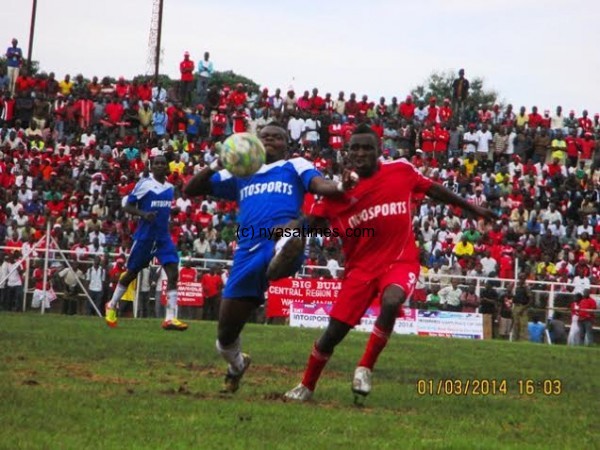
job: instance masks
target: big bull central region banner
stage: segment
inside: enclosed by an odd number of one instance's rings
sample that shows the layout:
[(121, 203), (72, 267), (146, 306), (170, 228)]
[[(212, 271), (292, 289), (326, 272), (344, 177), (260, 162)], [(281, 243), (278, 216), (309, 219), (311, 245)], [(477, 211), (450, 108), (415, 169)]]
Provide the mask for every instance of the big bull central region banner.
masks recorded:
[[(308, 280), (289, 278), (272, 283), (268, 291), (268, 298), (266, 312), (267, 317), (289, 317), (290, 325), (300, 327), (323, 328), (327, 326), (331, 309), (338, 297), (341, 289), (341, 281), (333, 280)], [(482, 314), (441, 311), (424, 311), (403, 307), (400, 316), (395, 322), (394, 332), (400, 334), (406, 334), (475, 339), (483, 339), (483, 318)], [(379, 306), (376, 302), (366, 312), (356, 330), (370, 332), (379, 313)]]

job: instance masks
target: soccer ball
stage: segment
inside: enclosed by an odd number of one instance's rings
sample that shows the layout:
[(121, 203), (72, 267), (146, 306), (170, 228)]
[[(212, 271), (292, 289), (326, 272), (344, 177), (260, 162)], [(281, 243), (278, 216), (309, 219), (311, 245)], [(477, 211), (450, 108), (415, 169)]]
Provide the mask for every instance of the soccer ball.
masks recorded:
[(252, 175), (257, 172), (266, 160), (266, 152), (262, 143), (258, 137), (250, 133), (244, 132), (234, 134), (227, 138), (220, 147), (220, 158), (223, 165), (232, 175), (239, 177), (247, 177)]

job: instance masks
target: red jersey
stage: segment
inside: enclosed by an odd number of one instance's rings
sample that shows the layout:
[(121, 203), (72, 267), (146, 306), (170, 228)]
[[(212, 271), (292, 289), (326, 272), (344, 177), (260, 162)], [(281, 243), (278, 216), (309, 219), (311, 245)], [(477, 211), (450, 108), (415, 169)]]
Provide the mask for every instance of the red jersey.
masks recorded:
[(578, 124), (580, 128), (582, 128), (584, 132), (589, 131), (591, 131), (593, 126), (592, 120), (588, 117), (582, 117), (578, 119)]
[(332, 124), (328, 126), (330, 138), (329, 137), (329, 146), (335, 150), (338, 150), (343, 147), (344, 142), (342, 137), (343, 129), (341, 124)]
[[(311, 212), (314, 216), (327, 218), (333, 231), (337, 232), (342, 241), (346, 262), (346, 279), (353, 273), (368, 280), (386, 271), (390, 265), (399, 262), (418, 263), (419, 255), (412, 229), (412, 220), (410, 208), (411, 199), (414, 194), (424, 193), (432, 186), (432, 181), (424, 176), (411, 164), (403, 160), (398, 160), (391, 163), (380, 164), (379, 169), (372, 177), (360, 180), (356, 186), (340, 197), (324, 198), (315, 204)], [(361, 237), (349, 237), (348, 234), (361, 234)]]
[(180, 64), (181, 81), (193, 81), (194, 77), (193, 73), (195, 65), (193, 61), (184, 59)]
[(228, 119), (227, 115), (221, 113), (217, 113), (213, 118), (212, 123), (212, 128), (211, 135), (219, 137), (225, 135), (225, 128), (227, 124)]
[(195, 268), (189, 267), (183, 267), (180, 269), (179, 276), (179, 281), (182, 282), (196, 282), (197, 278), (197, 271)]
[(450, 138), (449, 132), (446, 130), (441, 128), (434, 131), (434, 138), (435, 146), (434, 150), (437, 152), (446, 152), (448, 148), (448, 145)]
[(434, 105), (430, 105), (427, 109), (427, 116), (426, 120), (430, 123), (436, 123), (438, 115), (438, 107)]
[(445, 123), (449, 121), (451, 119), (452, 115), (452, 110), (450, 106), (441, 106), (439, 110), (439, 118), (441, 123)]
[(567, 136), (565, 139), (567, 156), (571, 157), (575, 157), (575, 158), (579, 156), (578, 142), (577, 138), (576, 138), (572, 136)]
[(590, 297), (586, 297), (579, 302), (579, 321), (585, 321), (594, 322), (595, 314), (592, 310), (597, 309), (596, 301)]
[(580, 138), (578, 143), (580, 150), (581, 148), (581, 153), (580, 158), (583, 159), (588, 160), (592, 159), (595, 147), (595, 141), (592, 139), (582, 139)]
[(120, 82), (115, 85), (115, 92), (117, 96), (118, 97), (122, 99), (126, 97), (129, 91), (129, 85), (125, 83), (120, 83)]
[(223, 285), (221, 276), (216, 274), (212, 275), (209, 273), (207, 273), (202, 276), (201, 280), (203, 292), (204, 297), (210, 298), (215, 296), (219, 294), (221, 289)]
[(433, 152), (434, 148), (434, 133), (432, 130), (424, 129), (421, 134), (421, 148), (424, 152), (429, 153)]
[(414, 113), (416, 106), (414, 103), (410, 103), (402, 102), (398, 108), (398, 112), (400, 116), (408, 120), (412, 120), (414, 116)]

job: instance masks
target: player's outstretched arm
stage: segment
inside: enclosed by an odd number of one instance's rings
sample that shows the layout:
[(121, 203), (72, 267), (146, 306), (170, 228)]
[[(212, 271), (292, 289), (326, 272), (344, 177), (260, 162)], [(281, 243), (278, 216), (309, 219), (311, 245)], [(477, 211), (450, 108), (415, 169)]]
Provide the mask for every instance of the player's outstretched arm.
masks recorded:
[(437, 200), (446, 204), (452, 204), (460, 207), (466, 211), (474, 215), (483, 217), (492, 220), (497, 219), (496, 214), (491, 210), (469, 203), (467, 200), (439, 184), (433, 183), (426, 193), (432, 199)]
[(190, 197), (194, 197), (204, 195), (211, 195), (212, 191), (211, 182), (210, 183), (211, 177), (217, 172), (217, 167), (213, 167), (212, 163), (210, 167), (206, 167), (193, 177), (187, 184), (184, 188), (186, 195)]
[(354, 186), (358, 180), (358, 176), (351, 171), (345, 170), (342, 176), (342, 181), (337, 182), (337, 183), (322, 177), (314, 177), (311, 181), (309, 187), (309, 191), (314, 194), (325, 196), (331, 196), (338, 195)]

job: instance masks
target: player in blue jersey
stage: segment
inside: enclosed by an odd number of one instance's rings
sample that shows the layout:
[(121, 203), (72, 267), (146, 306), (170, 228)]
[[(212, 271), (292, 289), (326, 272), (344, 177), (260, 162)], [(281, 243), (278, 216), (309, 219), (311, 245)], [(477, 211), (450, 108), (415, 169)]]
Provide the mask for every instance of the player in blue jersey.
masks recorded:
[(127, 199), (127, 203), (124, 208), (125, 212), (141, 218), (134, 236), (134, 241), (127, 263), (127, 270), (119, 281), (111, 299), (107, 304), (105, 319), (108, 326), (115, 327), (117, 323), (116, 306), (137, 274), (151, 262), (152, 258), (156, 257), (165, 270), (167, 277), (167, 298), (166, 317), (162, 324), (162, 329), (184, 331), (189, 326), (177, 319), (177, 295), (178, 267), (179, 259), (176, 248), (169, 233), (169, 221), (174, 193), (174, 186), (165, 180), (168, 169), (167, 162), (164, 156), (156, 156), (152, 162), (152, 176), (144, 176), (137, 184)]
[[(266, 231), (287, 225), (296, 227), (306, 191), (325, 196), (338, 195), (343, 189), (342, 184), (324, 179), (310, 162), (302, 158), (285, 159), (287, 147), (287, 132), (280, 124), (271, 123), (262, 129), (259, 136), (266, 149), (266, 164), (255, 174), (246, 178), (237, 178), (226, 170), (217, 171), (220, 164), (216, 161), (192, 178), (184, 190), (188, 196), (210, 195), (237, 201), (239, 206), (238, 225), (238, 246), (234, 256), (231, 272), (223, 293), (223, 299), (219, 313), (217, 347), (218, 352), (229, 363), (223, 391), (233, 393), (238, 389), (240, 380), (250, 363), (250, 356), (241, 352), (240, 334), (245, 324), (255, 309), (264, 302), (264, 294), (267, 288), (267, 269), (271, 272), (268, 278), (274, 279), (293, 274), (299, 269), (302, 262), (303, 239), (289, 239), (274, 260), (275, 242), (268, 237)], [(269, 266), (272, 259), (276, 264)]]

